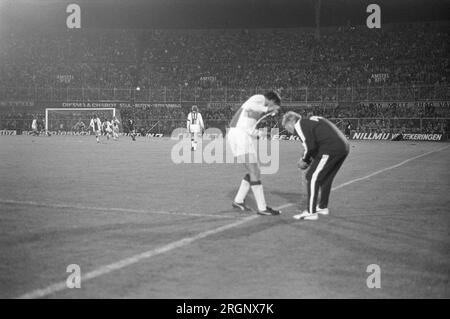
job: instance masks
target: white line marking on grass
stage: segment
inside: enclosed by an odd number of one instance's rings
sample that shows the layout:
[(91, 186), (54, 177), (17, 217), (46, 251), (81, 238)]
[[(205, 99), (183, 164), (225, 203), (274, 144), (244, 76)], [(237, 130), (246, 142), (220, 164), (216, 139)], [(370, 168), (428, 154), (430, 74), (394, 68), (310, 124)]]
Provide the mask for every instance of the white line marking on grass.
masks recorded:
[[(242, 225), (248, 222), (256, 219), (260, 217), (259, 215), (253, 215), (230, 224), (225, 225), (214, 229), (202, 232), (194, 236), (185, 238), (168, 244), (164, 246), (144, 252), (108, 265), (101, 266), (94, 270), (85, 274), (81, 279), (82, 283), (95, 278), (126, 267), (144, 260), (190, 244), (195, 241), (205, 238)], [(441, 151), (449, 147), (447, 146), (442, 148), (424, 153), (401, 162), (397, 164), (377, 171), (363, 177), (354, 179), (339, 185), (332, 189), (335, 190), (360, 181), (364, 180), (381, 173), (398, 167), (411, 161), (433, 153)], [(63, 290), (67, 289), (66, 281), (53, 284), (45, 288), (32, 291), (19, 297), (19, 299), (28, 299), (41, 298)], [(278, 207), (276, 209), (286, 208), (295, 204), (289, 203)]]
[(346, 186), (351, 184), (355, 182), (364, 180), (379, 174), (393, 169), (401, 166), (416, 159), (423, 157), (436, 152), (439, 152), (450, 147), (450, 146), (446, 146), (435, 150), (433, 150), (413, 157), (405, 160), (397, 164), (388, 167), (383, 169), (381, 169), (363, 177), (354, 179), (345, 183), (344, 183), (332, 188), (332, 190), (335, 190)]
[(23, 205), (43, 207), (54, 208), (72, 209), (81, 210), (92, 211), (111, 212), (132, 213), (151, 214), (174, 215), (186, 216), (195, 217), (210, 217), (230, 219), (235, 219), (239, 217), (234, 216), (214, 214), (205, 214), (187, 213), (179, 212), (157, 211), (149, 211), (145, 210), (133, 209), (110, 207), (112, 208), (104, 207), (94, 207), (75, 205), (71, 205), (51, 203), (43, 203), (31, 201), (23, 201), (4, 199), (0, 199), (0, 204), (6, 204)]
[(293, 205), (292, 203), (288, 203), (283, 205), (282, 205), (276, 208), (277, 210), (281, 210), (281, 209), (289, 207)]
[[(99, 267), (97, 269), (87, 273), (81, 278), (81, 284), (89, 280), (123, 268), (136, 263), (142, 260), (168, 252), (172, 250), (189, 244), (200, 239), (210, 236), (241, 225), (249, 221), (256, 219), (259, 215), (253, 215), (230, 224), (225, 225), (217, 228), (200, 233), (194, 236), (185, 238), (168, 244), (159, 248), (153, 249), (140, 254), (135, 255), (129, 258), (107, 265)], [(65, 281), (63, 281), (49, 286), (43, 289), (39, 289), (23, 295), (18, 298), (20, 299), (31, 299), (44, 297), (59, 291), (65, 290), (67, 287)]]
[[(424, 153), (405, 160), (397, 164), (381, 169), (370, 174), (362, 177), (351, 180), (342, 184), (336, 186), (332, 188), (333, 191), (349, 185), (359, 181), (365, 180), (369, 178), (389, 170), (396, 168), (416, 159), (426, 156), (433, 153), (439, 152), (450, 147), (450, 146), (446, 146), (441, 148)], [(282, 206), (284, 208), (296, 205), (293, 203), (288, 203)]]

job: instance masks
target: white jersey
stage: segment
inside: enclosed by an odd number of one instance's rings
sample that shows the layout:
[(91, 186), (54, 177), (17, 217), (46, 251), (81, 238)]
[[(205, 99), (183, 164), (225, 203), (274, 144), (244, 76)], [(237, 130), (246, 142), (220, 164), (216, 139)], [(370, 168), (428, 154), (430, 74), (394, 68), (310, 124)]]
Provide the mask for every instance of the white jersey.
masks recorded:
[(251, 155), (250, 162), (256, 162), (257, 156), (257, 151), (255, 129), (256, 123), (261, 116), (268, 111), (268, 107), (265, 106), (265, 95), (254, 95), (245, 102), (234, 115), (230, 123), (230, 128), (227, 134), (227, 139), (232, 151), (233, 155), (237, 157), (248, 154)]
[(105, 124), (105, 128), (107, 132), (111, 132), (112, 130), (112, 123), (110, 121), (106, 121)]
[(90, 122), (90, 126), (93, 130), (94, 131), (96, 132), (101, 130), (101, 120), (97, 117), (96, 119), (92, 118)]
[(203, 128), (204, 130), (204, 125), (201, 113), (197, 112), (191, 112), (188, 114), (187, 121), (187, 127), (188, 131), (193, 132), (200, 132)]
[(232, 119), (230, 123), (230, 128), (237, 128), (248, 133), (249, 134), (253, 134), (255, 127), (256, 123), (261, 116), (268, 111), (268, 107), (264, 105), (266, 100), (264, 95), (254, 95), (245, 102), (243, 104), (235, 114)]
[(31, 127), (32, 127), (32, 130), (37, 130), (37, 120), (35, 119), (33, 119)]
[(117, 119), (113, 119), (111, 123), (112, 125), (113, 130), (118, 130), (119, 128), (120, 121)]

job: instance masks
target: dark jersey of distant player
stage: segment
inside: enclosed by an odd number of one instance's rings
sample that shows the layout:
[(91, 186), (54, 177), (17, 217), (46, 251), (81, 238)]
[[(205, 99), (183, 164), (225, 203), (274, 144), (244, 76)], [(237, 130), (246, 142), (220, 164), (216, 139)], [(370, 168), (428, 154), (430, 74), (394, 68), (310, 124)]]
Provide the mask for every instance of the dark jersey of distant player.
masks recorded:
[(130, 131), (134, 131), (134, 121), (131, 119), (129, 119), (128, 122), (128, 126)]
[(350, 136), (351, 130), (351, 123), (348, 123), (345, 128), (345, 135)]
[(94, 122), (94, 130), (96, 131), (100, 130), (99, 123), (97, 119), (95, 117)]
[(302, 141), (305, 149), (305, 152), (303, 156), (303, 160), (308, 163), (311, 162), (312, 158), (319, 156), (323, 154), (335, 155), (348, 154), (349, 150), (349, 144), (343, 133), (331, 122), (323, 117), (316, 116), (312, 116), (309, 118), (303, 118), (295, 124), (295, 128), (296, 132)]

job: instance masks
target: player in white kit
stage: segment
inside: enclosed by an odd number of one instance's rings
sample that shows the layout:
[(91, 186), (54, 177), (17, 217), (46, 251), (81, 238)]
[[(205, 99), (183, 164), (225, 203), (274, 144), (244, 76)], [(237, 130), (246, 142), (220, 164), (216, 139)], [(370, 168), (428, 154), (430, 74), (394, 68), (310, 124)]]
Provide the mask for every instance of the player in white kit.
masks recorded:
[(32, 134), (35, 136), (39, 135), (38, 129), (38, 125), (37, 118), (33, 118), (31, 127), (32, 129), (33, 134), (32, 132)]
[(100, 119), (97, 115), (93, 115), (95, 116), (90, 120), (90, 126), (96, 136), (97, 143), (100, 143), (100, 139), (101, 131), (102, 124)]
[(114, 115), (112, 122), (111, 120), (112, 125), (113, 139), (116, 140), (118, 139), (119, 135), (119, 127), (120, 121)]
[(188, 114), (187, 121), (187, 129), (188, 131), (191, 135), (191, 151), (195, 151), (197, 148), (197, 140), (196, 140), (200, 132), (201, 133), (204, 129), (204, 123), (202, 117), (202, 115), (198, 112), (198, 108), (195, 104), (193, 107), (192, 105), (192, 111)]
[(232, 204), (236, 208), (245, 211), (251, 210), (243, 203), (251, 187), (258, 207), (257, 213), (263, 215), (279, 215), (281, 212), (266, 205), (262, 184), (260, 178), (260, 170), (257, 153), (257, 139), (259, 132), (256, 128), (257, 121), (266, 113), (270, 113), (275, 114), (279, 111), (281, 102), (280, 96), (275, 91), (271, 91), (263, 95), (255, 95), (249, 98), (239, 109), (235, 114), (230, 123), (230, 127), (227, 134), (227, 140), (231, 148), (233, 155), (243, 162), (245, 167), (248, 172), (243, 179)]
[(109, 140), (112, 135), (113, 131), (112, 124), (112, 122), (106, 119), (105, 120), (104, 124), (105, 126), (105, 133), (107, 137), (107, 140)]

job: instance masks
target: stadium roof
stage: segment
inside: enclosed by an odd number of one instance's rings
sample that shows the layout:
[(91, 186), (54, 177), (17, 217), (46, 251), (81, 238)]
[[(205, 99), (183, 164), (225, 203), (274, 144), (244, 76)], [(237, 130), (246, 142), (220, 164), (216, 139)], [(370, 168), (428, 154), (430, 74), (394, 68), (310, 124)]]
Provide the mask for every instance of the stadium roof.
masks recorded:
[[(319, 0), (0, 0), (0, 24), (6, 23), (10, 25), (28, 23), (33, 25), (46, 26), (57, 26), (64, 22), (66, 17), (65, 9), (68, 3), (79, 3), (82, 9), (83, 26), (90, 28), (232, 28), (275, 27), (311, 27), (315, 25), (314, 7)], [(367, 16), (366, 8), (369, 3), (377, 3), (382, 7), (382, 23), (415, 21), (448, 20), (450, 9), (450, 0), (321, 0), (321, 25), (325, 26), (350, 24), (355, 25), (364, 24)]]

